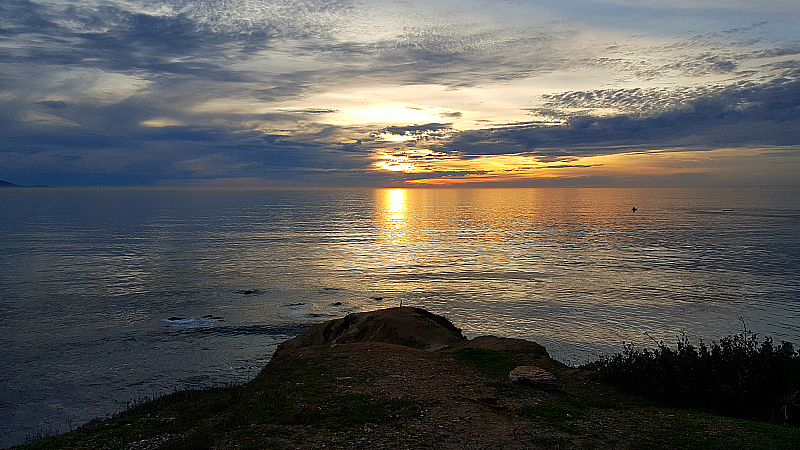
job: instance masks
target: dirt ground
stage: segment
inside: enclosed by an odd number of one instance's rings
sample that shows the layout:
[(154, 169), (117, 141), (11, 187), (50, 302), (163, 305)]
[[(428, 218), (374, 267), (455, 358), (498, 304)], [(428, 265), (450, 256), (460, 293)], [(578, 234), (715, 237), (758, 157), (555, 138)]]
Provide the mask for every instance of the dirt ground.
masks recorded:
[[(311, 347), (296, 350), (287, 360), (276, 361), (270, 370), (291, 371), (293, 366), (302, 365), (304, 371), (312, 367), (343, 393), (368, 395), (375, 398), (409, 401), (420, 408), (417, 416), (400, 415), (394, 420), (366, 424), (359, 433), (334, 433), (311, 426), (295, 430), (304, 437), (292, 447), (300, 449), (337, 448), (377, 448), (410, 449), (422, 448), (475, 449), (582, 448), (582, 430), (601, 430), (614, 424), (614, 417), (572, 423), (564, 432), (549, 426), (536, 427), (535, 419), (524, 412), (549, 399), (570, 395), (560, 386), (582, 383), (585, 375), (551, 360), (534, 345), (524, 341), (487, 337), (481, 338), (434, 352), (377, 342), (343, 344), (335, 347)], [(553, 383), (520, 387), (507, 380), (487, 376), (479, 366), (453, 357), (460, 348), (481, 348), (509, 352), (519, 358), (520, 365), (535, 365), (553, 373), (557, 380)], [(611, 439), (599, 439), (614, 448), (627, 448), (623, 438), (617, 439), (611, 434)], [(569, 423), (569, 412), (563, 412), (564, 417), (556, 419), (556, 425)], [(262, 381), (268, 382), (269, 376), (265, 375)]]
[[(748, 442), (755, 442), (755, 448), (795, 448), (780, 436), (759, 432), (753, 437), (734, 420), (648, 405), (598, 381), (593, 373), (568, 367), (549, 358), (544, 347), (529, 341), (486, 336), (467, 341), (452, 340), (452, 329), (438, 336), (428, 318), (418, 316), (427, 312), (403, 308), (391, 310), (377, 324), (361, 318), (348, 322), (349, 330), (339, 330), (341, 335), (381, 336), (378, 340), (390, 342), (352, 342), (337, 344), (335, 334), (322, 338), (322, 329), (308, 331), (318, 340), (311, 339), (283, 354), (279, 351), (255, 382), (268, 382), (272, 375), (313, 372), (322, 376), (321, 381), (342, 394), (365, 394), (374, 399), (402, 401), (415, 406), (414, 415), (404, 411), (389, 420), (366, 424), (358, 431), (333, 431), (312, 426), (294, 429), (300, 439), (284, 443), (299, 449), (338, 448), (544, 449), (713, 448), (748, 448)], [(516, 365), (533, 365), (550, 372), (555, 379), (544, 383), (511, 383), (507, 373)], [(402, 320), (401, 337), (427, 335), (427, 350), (392, 344), (391, 324), (401, 315), (410, 315), (414, 320)], [(465, 354), (465, 349), (482, 349), (489, 359), (469, 358), (480, 351)]]

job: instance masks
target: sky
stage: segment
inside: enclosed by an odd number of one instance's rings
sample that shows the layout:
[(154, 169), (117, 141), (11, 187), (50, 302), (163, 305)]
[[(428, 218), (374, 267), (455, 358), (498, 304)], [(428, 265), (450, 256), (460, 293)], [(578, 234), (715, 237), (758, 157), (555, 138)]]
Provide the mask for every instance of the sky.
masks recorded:
[(72, 186), (384, 187), (445, 186), (643, 186), (800, 185), (800, 8), (795, 0), (405, 0), (0, 0), (0, 179), (18, 184)]

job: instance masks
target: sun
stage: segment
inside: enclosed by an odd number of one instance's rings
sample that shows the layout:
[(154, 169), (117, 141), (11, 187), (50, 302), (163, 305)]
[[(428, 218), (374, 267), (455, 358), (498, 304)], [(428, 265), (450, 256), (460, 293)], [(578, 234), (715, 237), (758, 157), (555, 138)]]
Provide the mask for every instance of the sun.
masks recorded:
[(355, 122), (368, 123), (385, 123), (402, 124), (425, 123), (434, 122), (441, 119), (437, 115), (429, 111), (425, 108), (411, 106), (403, 104), (392, 104), (358, 109), (342, 110), (342, 113), (351, 117)]

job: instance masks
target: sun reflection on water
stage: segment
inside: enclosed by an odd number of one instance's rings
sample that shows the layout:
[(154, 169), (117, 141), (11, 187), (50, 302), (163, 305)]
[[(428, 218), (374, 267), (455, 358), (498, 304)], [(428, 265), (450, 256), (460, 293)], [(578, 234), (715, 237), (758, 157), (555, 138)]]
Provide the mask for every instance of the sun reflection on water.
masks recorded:
[(412, 263), (409, 249), (411, 237), (410, 232), (407, 189), (387, 189), (377, 196), (378, 201), (376, 205), (378, 213), (380, 230), (380, 244), (379, 257), (387, 267), (400, 268)]
[(385, 204), (384, 208), (385, 214), (383, 220), (386, 228), (396, 231), (407, 228), (407, 194), (406, 189), (390, 189), (385, 192)]

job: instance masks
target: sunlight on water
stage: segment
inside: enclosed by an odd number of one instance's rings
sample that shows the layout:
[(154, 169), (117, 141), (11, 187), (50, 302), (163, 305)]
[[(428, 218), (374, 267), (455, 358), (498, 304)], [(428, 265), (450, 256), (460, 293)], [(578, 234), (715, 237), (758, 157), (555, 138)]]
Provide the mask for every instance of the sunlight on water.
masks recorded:
[(376, 197), (380, 200), (376, 202), (376, 208), (379, 219), (379, 224), (383, 241), (391, 247), (402, 246), (408, 241), (408, 223), (406, 198), (407, 194), (406, 189), (390, 189), (383, 191), (383, 199), (380, 194)]
[(683, 331), (691, 339), (716, 339), (741, 330), (741, 318), (756, 332), (800, 344), (800, 197), (794, 192), (759, 189), (409, 189), (312, 191), (151, 189), (25, 189), (0, 191), (0, 360), (0, 419), (0, 444), (18, 442), (38, 425), (61, 429), (121, 410), (129, 399), (183, 387), (248, 381), (265, 365), (277, 345), (313, 324), (350, 313), (405, 304), (420, 306), (449, 318), (470, 337), (487, 334), (530, 339), (545, 345), (555, 358), (579, 363), (602, 352), (618, 352), (625, 341), (651, 346), (652, 338), (670, 343)]
[(385, 191), (385, 201), (380, 210), (385, 212), (384, 218), (385, 223), (389, 224), (389, 228), (406, 228), (406, 218), (407, 208), (406, 203), (407, 189), (391, 189)]

